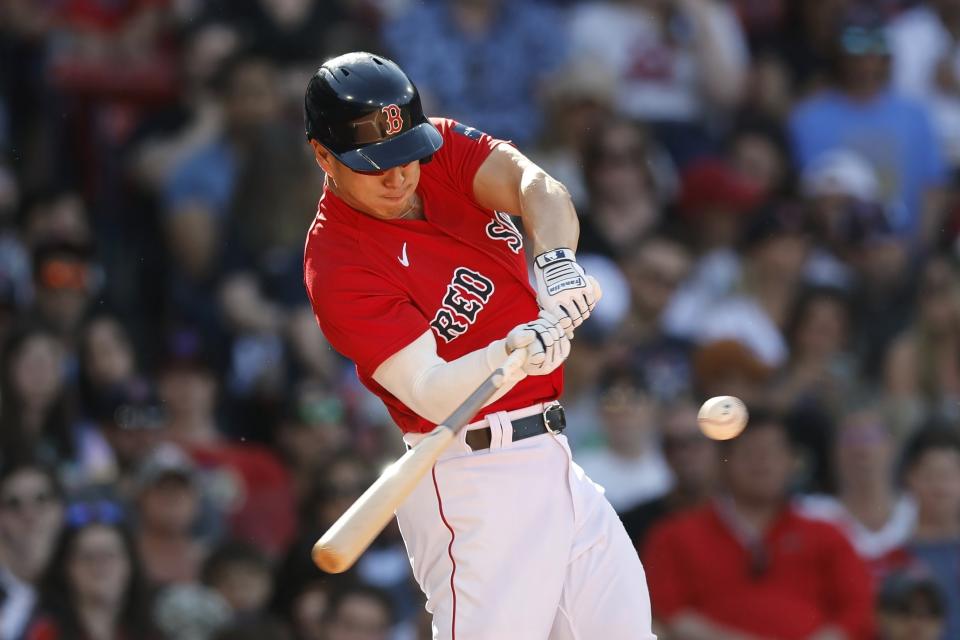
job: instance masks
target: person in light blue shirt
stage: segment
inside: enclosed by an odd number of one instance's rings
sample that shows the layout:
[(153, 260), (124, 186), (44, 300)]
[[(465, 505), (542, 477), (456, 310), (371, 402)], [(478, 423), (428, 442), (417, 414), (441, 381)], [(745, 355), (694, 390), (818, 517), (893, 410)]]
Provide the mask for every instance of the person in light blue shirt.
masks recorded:
[(826, 153), (839, 149), (853, 150), (870, 160), (880, 180), (881, 193), (891, 215), (891, 222), (902, 238), (919, 245), (928, 237), (935, 199), (932, 195), (945, 182), (947, 170), (941, 147), (926, 109), (919, 103), (895, 93), (889, 88), (890, 55), (882, 24), (869, 20), (847, 23), (839, 34), (837, 60), (837, 85), (800, 103), (791, 114), (789, 124), (795, 158), (800, 167), (808, 166)]
[(430, 0), (423, 4), (417, 4), (384, 27), (383, 38), (391, 55), (408, 73), (419, 89), (430, 111), (441, 111), (497, 137), (511, 140), (521, 146), (533, 141), (538, 134), (542, 118), (537, 105), (538, 86), (543, 78), (562, 64), (566, 55), (565, 28), (556, 10), (535, 0)]

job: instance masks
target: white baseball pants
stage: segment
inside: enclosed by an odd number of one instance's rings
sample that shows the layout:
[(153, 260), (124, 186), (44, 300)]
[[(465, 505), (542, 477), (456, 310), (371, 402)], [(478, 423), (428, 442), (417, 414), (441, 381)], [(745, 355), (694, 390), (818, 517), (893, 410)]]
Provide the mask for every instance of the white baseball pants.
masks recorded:
[[(619, 519), (598, 488), (573, 461), (564, 435), (545, 434), (513, 442), (511, 420), (542, 412), (542, 406), (493, 414), (467, 428), (491, 427), (491, 449), (473, 452), (465, 442), (465, 428), (396, 514), (415, 577), (427, 597), (427, 610), (433, 614), (433, 639), (442, 640), (654, 640), (649, 599), (643, 567)], [(422, 436), (408, 433), (404, 441), (413, 446)]]

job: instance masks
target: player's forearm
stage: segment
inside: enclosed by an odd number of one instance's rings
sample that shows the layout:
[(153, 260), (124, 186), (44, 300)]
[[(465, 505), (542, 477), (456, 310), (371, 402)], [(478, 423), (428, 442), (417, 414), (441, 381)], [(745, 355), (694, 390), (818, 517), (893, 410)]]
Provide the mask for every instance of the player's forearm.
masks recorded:
[(576, 250), (579, 236), (579, 223), (573, 203), (569, 193), (563, 184), (551, 177), (538, 167), (531, 164), (524, 169), (520, 185), (521, 216), (526, 233), (532, 239), (534, 256), (552, 249), (564, 247)]
[[(433, 335), (428, 331), (412, 343), (391, 357), (377, 368), (373, 376), (374, 380), (420, 416), (436, 424), (447, 418), (460, 403), (501, 364), (506, 356), (505, 340), (498, 340), (485, 347), (448, 362), (437, 356)], [(515, 385), (516, 381), (502, 386), (487, 404), (501, 397)]]

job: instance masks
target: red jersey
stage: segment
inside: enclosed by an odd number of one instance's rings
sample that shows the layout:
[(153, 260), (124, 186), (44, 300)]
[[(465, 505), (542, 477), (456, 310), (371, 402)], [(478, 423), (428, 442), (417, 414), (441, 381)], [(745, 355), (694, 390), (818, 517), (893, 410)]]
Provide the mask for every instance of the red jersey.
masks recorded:
[[(443, 145), (428, 163), (422, 164), (417, 193), (423, 202), (424, 220), (381, 220), (355, 210), (326, 188), (319, 203), (318, 212), (307, 238), (304, 263), (305, 285), (320, 327), (332, 347), (355, 363), (361, 382), (384, 402), (403, 432), (428, 432), (436, 425), (419, 416), (374, 381), (372, 375), (384, 361), (430, 329), (434, 334), (439, 356), (449, 362), (506, 336), (515, 326), (535, 319), (540, 309), (529, 281), (521, 236), (507, 214), (483, 208), (474, 201), (472, 180), (491, 150), (505, 142), (448, 119), (430, 119), (443, 136)], [(483, 413), (515, 409), (558, 398), (562, 390), (562, 371), (560, 367), (550, 375), (526, 377), (507, 394), (484, 409)]]
[(769, 527), (762, 540), (765, 569), (752, 573), (750, 554), (719, 512), (716, 502), (671, 516), (651, 529), (641, 556), (646, 573), (654, 615), (667, 622), (683, 610), (693, 610), (722, 625), (760, 637), (787, 640), (802, 640), (824, 626), (838, 625), (852, 640), (874, 639), (872, 579), (866, 566), (840, 531), (830, 524), (805, 518), (788, 505)]

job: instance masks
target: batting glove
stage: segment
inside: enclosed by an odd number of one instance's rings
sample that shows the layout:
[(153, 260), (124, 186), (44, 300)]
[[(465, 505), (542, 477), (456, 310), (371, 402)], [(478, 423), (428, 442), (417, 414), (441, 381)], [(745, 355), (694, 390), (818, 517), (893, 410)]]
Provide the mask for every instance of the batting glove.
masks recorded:
[(517, 326), (506, 337), (506, 348), (509, 354), (518, 349), (527, 349), (527, 356), (522, 369), (526, 375), (545, 375), (551, 373), (563, 363), (570, 353), (570, 341), (565, 331), (561, 328), (559, 319), (548, 311), (542, 309), (537, 318), (531, 322)]
[(541, 308), (550, 312), (560, 319), (561, 326), (572, 339), (572, 331), (588, 318), (599, 299), (600, 288), (596, 280), (586, 275), (583, 269), (577, 262), (573, 251), (566, 248), (560, 248), (542, 253), (535, 258), (534, 268), (538, 302)]

